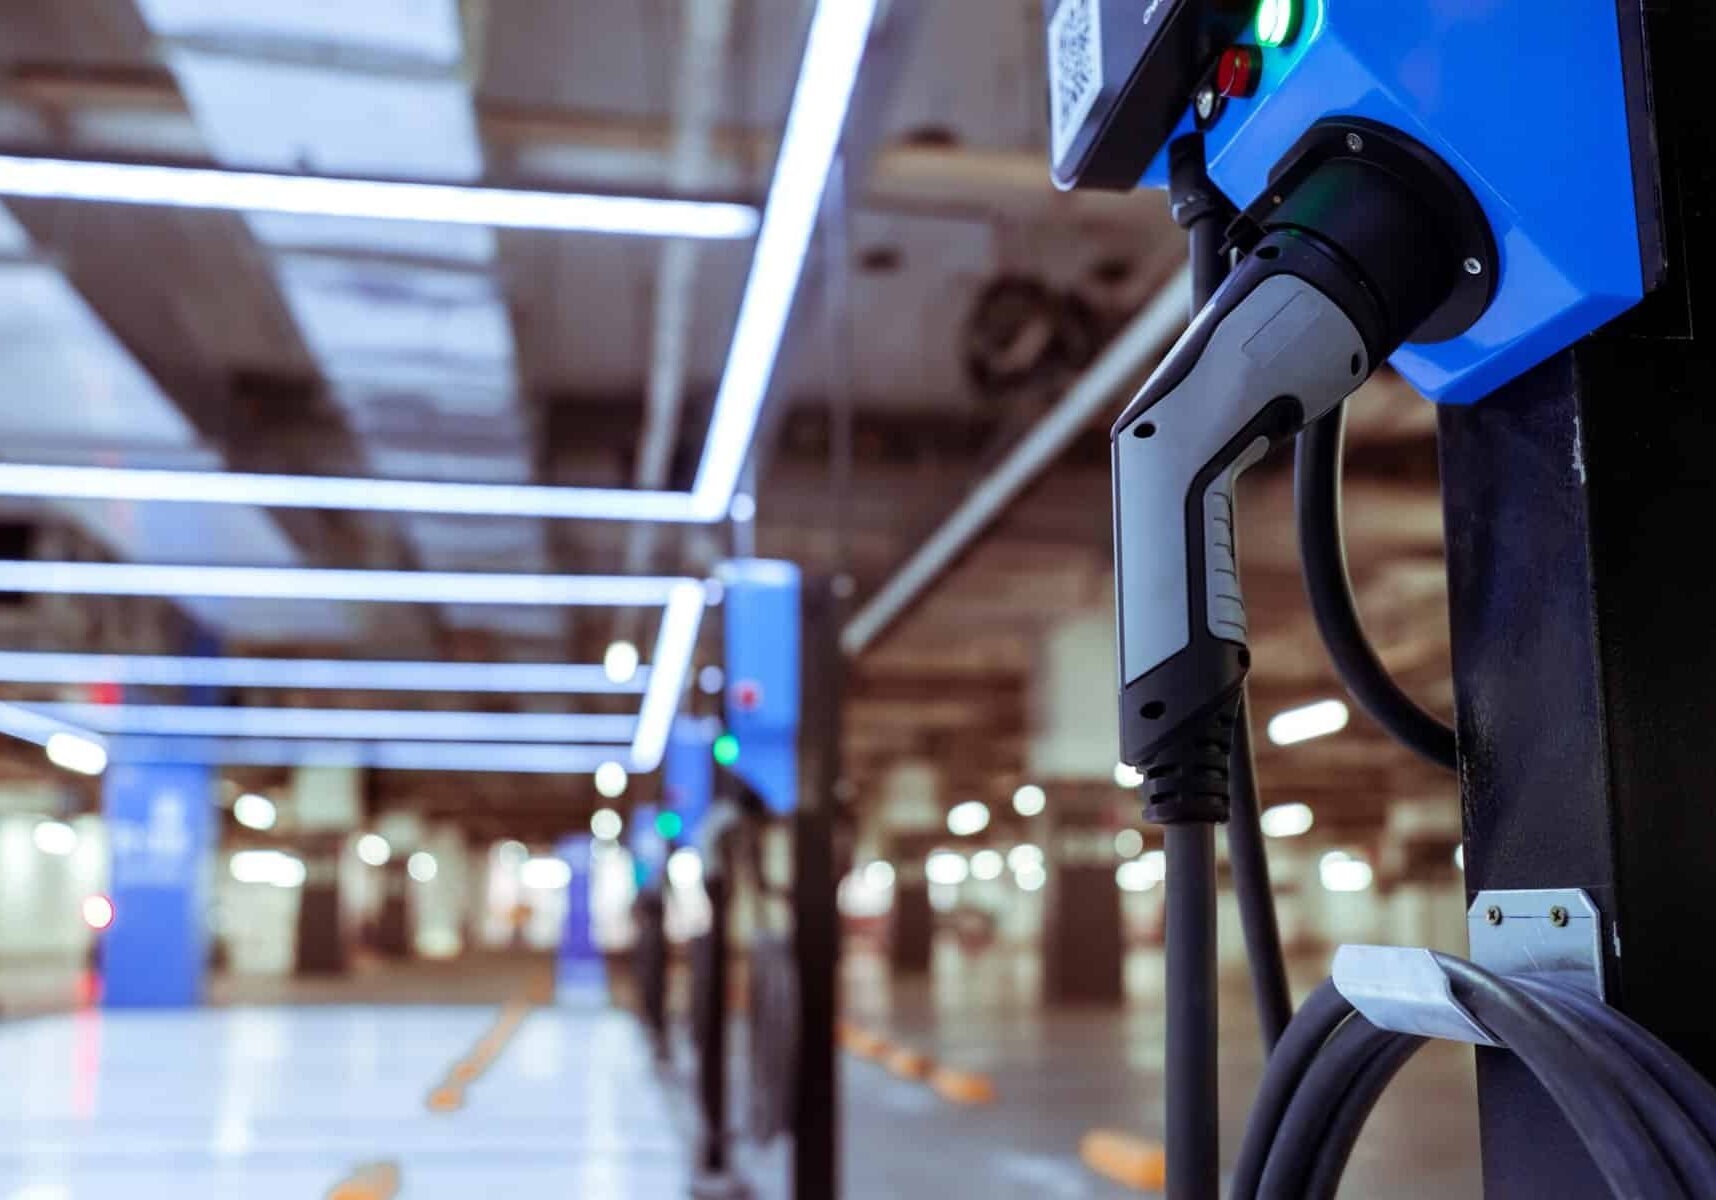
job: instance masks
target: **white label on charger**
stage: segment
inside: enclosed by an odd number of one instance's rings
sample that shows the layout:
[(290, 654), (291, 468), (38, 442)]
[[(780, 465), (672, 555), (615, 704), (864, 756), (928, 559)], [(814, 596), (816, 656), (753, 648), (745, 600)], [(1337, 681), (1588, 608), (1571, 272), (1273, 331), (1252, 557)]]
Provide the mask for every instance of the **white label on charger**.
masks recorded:
[(1053, 160), (1060, 165), (1099, 97), (1103, 86), (1101, 24), (1097, 8), (1099, 0), (1063, 0), (1050, 23), (1048, 31), (1048, 50)]

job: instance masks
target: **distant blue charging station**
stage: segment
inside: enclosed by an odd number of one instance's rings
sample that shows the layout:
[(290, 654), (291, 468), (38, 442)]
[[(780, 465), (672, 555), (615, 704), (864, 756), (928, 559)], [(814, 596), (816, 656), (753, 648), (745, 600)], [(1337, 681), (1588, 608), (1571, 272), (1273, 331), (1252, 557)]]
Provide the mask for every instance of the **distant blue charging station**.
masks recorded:
[(188, 1007), (202, 1003), (209, 944), (207, 878), (216, 806), (214, 773), (206, 766), (127, 763), (112, 765), (103, 778), (103, 804), (109, 830), (111, 854), (110, 896), (114, 907), (114, 922), (102, 935), (103, 1003), (112, 1008)]
[(714, 784), (714, 766), (712, 751), (715, 730), (710, 720), (682, 717), (675, 722), (671, 732), (664, 762), (664, 810), (677, 814), (681, 821), (680, 841), (694, 845), (712, 803)]
[(556, 960), (555, 995), (557, 1004), (605, 1003), (607, 984), (605, 961), (594, 937), (593, 918), (593, 886), (595, 857), (592, 838), (586, 834), (564, 838), (556, 847), (556, 854), (570, 867), (571, 875), (566, 891), (567, 907), (562, 937)]
[(725, 587), (724, 612), (726, 668), (725, 718), (736, 757), (725, 765), (760, 795), (772, 813), (787, 814), (797, 806), (801, 655), (801, 573), (796, 565), (785, 561), (749, 559), (724, 563), (720, 577)]
[(663, 810), (654, 804), (636, 806), (633, 810), (626, 830), (626, 846), (632, 857), (634, 877), (637, 886), (642, 889), (661, 878), (671, 848), (668, 839), (659, 831), (657, 821)]

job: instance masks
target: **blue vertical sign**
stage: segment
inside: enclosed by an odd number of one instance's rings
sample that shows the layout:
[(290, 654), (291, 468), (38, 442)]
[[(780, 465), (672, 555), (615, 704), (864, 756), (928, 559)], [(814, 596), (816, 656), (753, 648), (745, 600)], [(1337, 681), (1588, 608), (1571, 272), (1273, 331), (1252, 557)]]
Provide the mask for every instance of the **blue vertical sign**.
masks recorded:
[(202, 1002), (207, 954), (208, 899), (206, 881), (215, 810), (214, 775), (208, 766), (134, 763), (110, 766), (103, 779), (103, 799), (111, 846), (110, 896), (114, 906), (114, 921), (102, 938), (103, 1004), (117, 1008), (193, 1006)]
[(712, 802), (714, 775), (712, 748), (714, 730), (709, 720), (681, 716), (676, 720), (671, 732), (664, 762), (664, 808), (678, 814), (682, 822), (681, 841), (696, 845), (699, 832)]
[(785, 561), (751, 559), (725, 563), (720, 576), (725, 584), (724, 617), (727, 681), (725, 704), (727, 728), (738, 740), (739, 754), (731, 769), (761, 796), (773, 813), (784, 814), (796, 808), (797, 776), (797, 745), (800, 697), (801, 575), (797, 565)]
[(556, 965), (556, 1002), (561, 1004), (585, 1002), (605, 1003), (607, 995), (606, 969), (602, 954), (595, 942), (593, 924), (593, 892), (594, 858), (592, 839), (585, 834), (564, 838), (557, 846), (557, 855), (570, 867), (571, 875), (566, 891), (567, 903), (564, 927)]

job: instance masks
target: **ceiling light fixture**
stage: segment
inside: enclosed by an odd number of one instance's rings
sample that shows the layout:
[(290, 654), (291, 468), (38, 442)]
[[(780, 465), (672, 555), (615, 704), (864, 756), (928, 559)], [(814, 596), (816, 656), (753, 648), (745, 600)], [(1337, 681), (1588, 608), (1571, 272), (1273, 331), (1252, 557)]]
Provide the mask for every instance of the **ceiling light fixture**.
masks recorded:
[(1290, 803), (1270, 807), (1260, 815), (1260, 827), (1265, 836), (1273, 838), (1287, 838), (1301, 836), (1310, 830), (1314, 823), (1314, 812), (1308, 805), (1301, 803)]
[(859, 75), (860, 67), (878, 0), (819, 0), (814, 14), (723, 376), (718, 391), (693, 494), (712, 520), (728, 512), (773, 375)]
[(706, 600), (705, 586), (690, 580), (674, 585), (664, 608), (654, 650), (650, 683), (641, 703), (631, 747), (632, 770), (647, 772), (655, 770), (664, 757), (674, 719), (678, 714), (691, 670)]
[(603, 668), (606, 679), (615, 684), (622, 684), (630, 680), (639, 668), (641, 658), (635, 643), (623, 639), (614, 641), (606, 648), (603, 658)]
[(709, 522), (720, 518), (701, 515), (692, 493), (625, 489), (288, 475), (167, 469), (0, 463), (0, 495), (45, 498), (253, 505), (265, 507), (552, 519), (638, 520), (671, 523)]
[(451, 691), (514, 694), (635, 694), (646, 690), (650, 668), (642, 665), (625, 683), (612, 682), (601, 664), (344, 660), (150, 655), (119, 655), (15, 651), (0, 651), (0, 680), (11, 683), (96, 684), (140, 686), (432, 692)]
[(1029, 818), (1039, 815), (1046, 809), (1047, 800), (1045, 790), (1034, 784), (1027, 784), (1019, 787), (1013, 795), (1012, 802), (1015, 811), (1018, 815)]
[(384, 740), (376, 741), (293, 738), (219, 738), (122, 735), (108, 738), (106, 752), (116, 762), (228, 766), (337, 766), (410, 771), (588, 775), (613, 758), (616, 746), (517, 743)]
[(1274, 744), (1283, 746), (1295, 744), (1336, 733), (1347, 727), (1350, 715), (1346, 704), (1339, 700), (1331, 699), (1284, 711), (1271, 718), (1267, 726), (1267, 735)]
[(566, 607), (589, 606), (651, 606), (667, 604), (678, 592), (691, 587), (701, 599), (702, 585), (693, 580), (656, 576), (613, 576), (235, 566), (183, 566), (137, 563), (0, 560), (0, 591), (82, 595), (288, 599), (393, 603), (472, 604)]
[(26, 702), (22, 707), (102, 734), (164, 737), (261, 738), (284, 739), (307, 738), (341, 741), (396, 740), (583, 743), (629, 742), (635, 733), (636, 718), (623, 714), (586, 714), (219, 706), (215, 705), (101, 704), (77, 702)]
[(737, 203), (424, 182), (331, 177), (163, 164), (87, 161), (0, 154), (0, 195), (141, 205), (591, 233), (611, 235), (726, 240), (751, 238), (758, 231), (758, 214), (752, 206)]
[(273, 829), (278, 822), (278, 809), (274, 802), (267, 797), (254, 793), (245, 793), (236, 798), (233, 808), (234, 819), (241, 825), (252, 830), (265, 831)]

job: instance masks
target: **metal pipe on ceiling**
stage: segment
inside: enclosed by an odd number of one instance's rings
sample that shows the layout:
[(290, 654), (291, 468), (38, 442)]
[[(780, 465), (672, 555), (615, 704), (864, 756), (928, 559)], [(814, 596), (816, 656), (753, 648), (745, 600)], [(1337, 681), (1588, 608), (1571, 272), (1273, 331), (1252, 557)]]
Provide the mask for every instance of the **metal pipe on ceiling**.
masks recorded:
[(1185, 327), (1190, 293), (1189, 272), (1183, 267), (1107, 348), (1057, 404), (966, 497), (941, 524), (863, 606), (841, 632), (841, 649), (849, 656), (860, 654), (932, 586), (936, 579), (1077, 436), (1106, 407), (1117, 402), (1127, 390), (1136, 386), (1143, 374)]
[[(658, 259), (645, 411), (634, 481), (636, 488), (653, 491), (665, 487), (678, 436), (689, 370), (691, 334), (695, 314), (700, 246), (689, 240), (675, 239), (662, 246)], [(715, 163), (714, 138), (719, 107), (726, 84), (727, 50), (735, 9), (734, 0), (684, 0), (673, 114), (673, 136), (668, 161), (668, 185), (673, 193), (693, 192), (704, 187)], [(634, 525), (625, 547), (624, 572), (635, 573), (647, 570), (660, 532), (655, 524)], [(620, 636), (635, 636), (638, 617), (628, 612), (618, 617)]]

